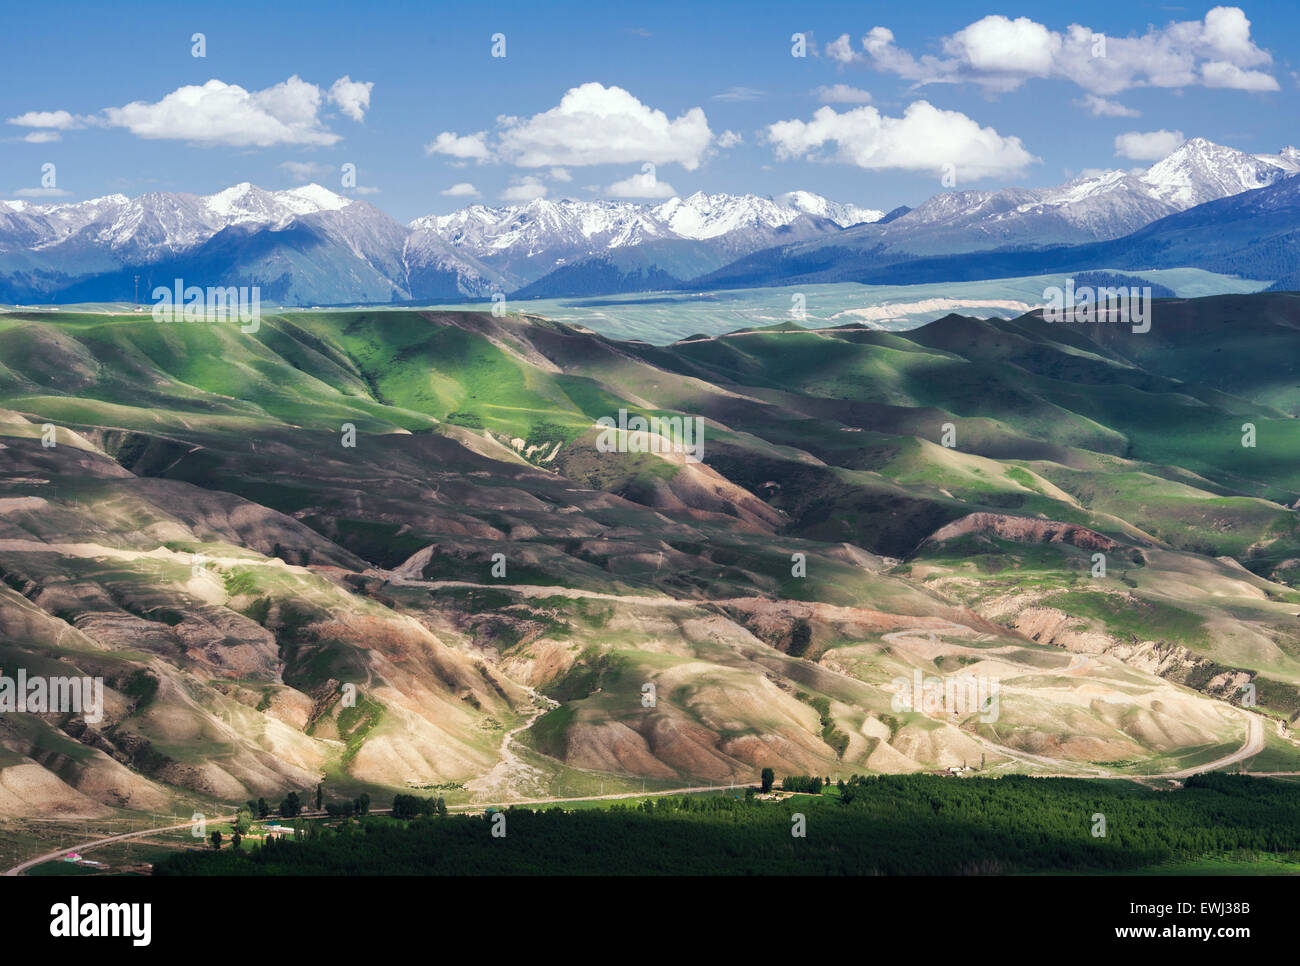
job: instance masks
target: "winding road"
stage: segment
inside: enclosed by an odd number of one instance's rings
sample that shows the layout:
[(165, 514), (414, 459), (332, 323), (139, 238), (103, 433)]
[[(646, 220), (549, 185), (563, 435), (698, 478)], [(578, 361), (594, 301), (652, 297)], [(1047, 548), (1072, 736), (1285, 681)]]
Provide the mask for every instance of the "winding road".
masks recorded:
[[(60, 859), (71, 852), (81, 853), (113, 843), (192, 827), (192, 820), (178, 824), (109, 836), (62, 848), (27, 860), (4, 872), (3, 876), (19, 876), (32, 867)], [(232, 821), (236, 815), (232, 814), (211, 818), (212, 822)]]

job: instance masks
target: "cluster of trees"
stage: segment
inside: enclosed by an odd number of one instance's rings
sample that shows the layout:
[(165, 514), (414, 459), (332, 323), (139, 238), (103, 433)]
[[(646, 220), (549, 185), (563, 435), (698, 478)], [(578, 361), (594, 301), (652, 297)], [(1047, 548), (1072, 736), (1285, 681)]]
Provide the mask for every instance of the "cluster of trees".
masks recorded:
[(782, 787), (783, 791), (821, 794), (824, 783), (823, 777), (817, 776), (795, 775), (785, 777), (782, 781)]
[(325, 806), (325, 810), (328, 816), (349, 818), (354, 815), (363, 816), (369, 814), (370, 796), (365, 792), (356, 799), (352, 801), (346, 801), (340, 804), (330, 803)]
[[(845, 782), (842, 795), (764, 803), (729, 791), (719, 795), (656, 798), (639, 805), (569, 811), (507, 809), (508, 849), (491, 836), (492, 824), (476, 817), (454, 816), (438, 822), (399, 822), (376, 816), (334, 830), (313, 822), (306, 837), (273, 841), (251, 853), (233, 850), (179, 853), (155, 864), (155, 875), (572, 874), (927, 874), (1139, 871), (1210, 856), (1292, 855), (1300, 859), (1300, 797), (1288, 783), (1245, 776), (1213, 774), (1190, 779), (1181, 791), (1158, 791), (1122, 782), (1012, 777), (961, 781), (930, 775), (858, 777)], [(794, 812), (806, 815), (808, 834), (801, 839), (790, 835)], [(419, 799), (404, 795), (401, 812), (425, 813)], [(1106, 836), (1093, 836), (1095, 813), (1106, 815)]]
[[(270, 816), (271, 807), (264, 797), (255, 801), (250, 799), (238, 809), (234, 823), (235, 833), (241, 837), (247, 834), (255, 820), (264, 820)], [(327, 804), (323, 810), (330, 816), (339, 817), (364, 816), (369, 814), (371, 802), (370, 796), (365, 792), (356, 798), (341, 804)], [(284, 818), (298, 818), (305, 809), (299, 792), (289, 792), (279, 805), (279, 815)], [(316, 788), (316, 811), (322, 810), (323, 782)], [(413, 796), (397, 796), (409, 798)]]
[(448, 815), (448, 810), (444, 798), (424, 797), (405, 794), (399, 794), (394, 797), (392, 808), (392, 817), (399, 819), (407, 819), (430, 815)]
[(846, 805), (854, 803), (865, 795), (864, 789), (868, 787), (869, 776), (860, 776), (854, 773), (847, 782), (842, 779), (838, 781), (837, 788), (841, 803)]

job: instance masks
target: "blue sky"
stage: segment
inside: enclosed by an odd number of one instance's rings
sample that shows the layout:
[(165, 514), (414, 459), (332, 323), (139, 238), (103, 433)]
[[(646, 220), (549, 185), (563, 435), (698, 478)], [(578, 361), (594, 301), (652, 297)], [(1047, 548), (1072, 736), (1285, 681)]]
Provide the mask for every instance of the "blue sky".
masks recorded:
[[(243, 180), (278, 189), (311, 180), (372, 202), (403, 221), (479, 201), (492, 204), (534, 196), (655, 198), (700, 190), (772, 194), (802, 188), (874, 209), (917, 203), (956, 181), (956, 188), (1053, 185), (1087, 169), (1143, 166), (1182, 137), (1200, 136), (1252, 152), (1273, 152), (1295, 141), (1300, 91), (1293, 69), (1300, 17), (1293, 2), (1246, 3), (1239, 9), (1130, 3), (978, 5), (959, 3), (354, 4), (224, 3), (199, 13), (161, 4), (13, 6), (6, 14), (7, 51), (0, 68), (0, 196), (50, 202), (160, 190), (209, 193)], [(355, 164), (357, 188), (341, 186), (340, 166)], [(808, 57), (791, 56), (795, 32), (805, 34)], [(492, 57), (492, 34), (505, 34), (505, 58)], [(192, 57), (192, 34), (205, 35), (206, 57)], [(55, 164), (55, 185), (41, 186), (44, 164)]]

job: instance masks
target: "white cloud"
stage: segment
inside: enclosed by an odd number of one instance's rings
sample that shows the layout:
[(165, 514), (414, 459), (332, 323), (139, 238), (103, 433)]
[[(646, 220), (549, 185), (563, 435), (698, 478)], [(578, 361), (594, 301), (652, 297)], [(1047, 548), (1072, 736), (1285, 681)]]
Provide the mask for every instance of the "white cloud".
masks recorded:
[(722, 149), (729, 149), (737, 146), (743, 143), (743, 136), (738, 132), (731, 130), (725, 130), (717, 137), (717, 146)]
[(568, 171), (563, 168), (557, 167), (550, 170), (549, 175), (551, 179), (558, 182), (567, 183), (572, 181), (572, 177)]
[(827, 44), (825, 50), (828, 57), (843, 64), (853, 62), (857, 57), (852, 47), (852, 43), (848, 34), (843, 34), (834, 41)]
[(500, 196), (502, 200), (513, 202), (526, 202), (545, 197), (550, 189), (539, 178), (533, 174), (512, 179), (510, 185)]
[(40, 130), (31, 132), (24, 136), (21, 140), (28, 143), (47, 143), (56, 142), (61, 140), (61, 134), (55, 130)]
[(342, 137), (324, 128), (319, 115), (326, 92), (294, 75), (284, 82), (260, 91), (252, 91), (214, 79), (200, 86), (182, 86), (155, 103), (137, 101), (118, 108), (108, 108), (102, 113), (108, 125), (122, 127), (144, 139), (178, 139), (205, 146), (262, 147), (284, 144), (323, 146), (335, 144)]
[[(942, 110), (923, 100), (909, 104), (902, 118), (885, 117), (875, 107), (865, 106), (838, 113), (828, 105), (817, 110), (811, 121), (789, 120), (769, 125), (766, 140), (774, 146), (779, 159), (810, 158), (838, 161), (873, 170), (890, 169), (942, 173), (947, 165), (953, 165), (962, 181), (1014, 174), (1039, 160), (1025, 150), (1019, 138), (1002, 136), (990, 127), (984, 127), (960, 112)], [(833, 142), (836, 150), (822, 155), (822, 149)]]
[(940, 41), (941, 56), (927, 54), (917, 57), (894, 44), (894, 34), (885, 27), (875, 27), (862, 38), (863, 54), (856, 53), (843, 36), (838, 59), (865, 60), (878, 70), (919, 84), (971, 82), (992, 91), (1011, 91), (1033, 78), (1063, 78), (1094, 94), (1109, 95), (1136, 87), (1180, 88), (1194, 86), (1221, 87), (1253, 91), (1279, 90), (1276, 80), (1258, 68), (1272, 63), (1271, 53), (1258, 47), (1250, 37), (1250, 22), (1239, 7), (1215, 7), (1202, 20), (1174, 21), (1163, 27), (1148, 26), (1146, 34), (1115, 38), (1076, 23), (1058, 32), (1025, 17), (986, 16)]
[(314, 162), (286, 161), (279, 164), (278, 167), (286, 172), (292, 180), (303, 182), (307, 182), (320, 179), (332, 173), (333, 169), (327, 165)]
[(449, 132), (442, 132), (424, 148), (427, 155), (442, 154), (463, 160), (474, 160), (481, 163), (492, 160), (492, 154), (486, 143), (486, 131), (462, 136)]
[(15, 117), (8, 119), (7, 123), (19, 126), (63, 130), (67, 130), (82, 127), (84, 119), (77, 117), (65, 110), (55, 111), (31, 111)]
[(1280, 89), (1277, 81), (1269, 74), (1254, 70), (1245, 70), (1231, 63), (1222, 61), (1213, 61), (1202, 65), (1201, 72), (1204, 85), (1208, 88), (1223, 88), (1252, 91), (1275, 91)]
[(1078, 106), (1087, 110), (1095, 117), (1139, 117), (1141, 112), (1129, 108), (1119, 102), (1111, 100), (1092, 94), (1088, 94), (1073, 103)]
[(567, 90), (556, 107), (529, 118), (499, 117), (494, 155), (519, 167), (530, 168), (647, 162), (659, 164), (676, 163), (691, 171), (698, 167), (714, 139), (703, 110), (695, 106), (673, 120), (663, 111), (650, 108), (624, 89), (592, 82)]
[(1205, 16), (1201, 39), (1205, 45), (1219, 54), (1223, 60), (1241, 66), (1258, 66), (1272, 61), (1270, 55), (1256, 47), (1250, 37), (1250, 22), (1240, 8), (1219, 6), (1212, 9)]
[(663, 199), (675, 196), (676, 192), (672, 185), (658, 180), (654, 166), (647, 164), (641, 172), (610, 185), (605, 191), (612, 197), (634, 199)]
[(757, 100), (765, 96), (766, 92), (758, 89), (740, 86), (733, 86), (726, 91), (713, 95), (711, 99), (728, 102), (749, 101)]
[(480, 196), (480, 192), (472, 183), (466, 182), (460, 182), (440, 192), (441, 195), (449, 197), (476, 197)]
[(371, 92), (374, 86), (374, 82), (353, 82), (348, 74), (334, 82), (329, 91), (329, 100), (354, 121), (361, 122), (370, 105)]
[(872, 96), (868, 91), (856, 88), (846, 84), (839, 83), (831, 86), (819, 86), (813, 93), (823, 103), (842, 103), (865, 104), (872, 102)]
[(1162, 130), (1150, 132), (1130, 132), (1117, 136), (1114, 141), (1116, 156), (1137, 160), (1160, 160), (1179, 147), (1186, 139), (1181, 131)]
[(1061, 36), (1024, 16), (1014, 20), (998, 15), (989, 15), (944, 40), (943, 50), (976, 71), (988, 74), (1007, 73), (1040, 77), (1049, 75), (1062, 46)]
[(39, 188), (27, 188), (19, 189), (13, 192), (16, 197), (27, 198), (57, 198), (70, 196), (71, 192), (57, 187), (43, 187)]

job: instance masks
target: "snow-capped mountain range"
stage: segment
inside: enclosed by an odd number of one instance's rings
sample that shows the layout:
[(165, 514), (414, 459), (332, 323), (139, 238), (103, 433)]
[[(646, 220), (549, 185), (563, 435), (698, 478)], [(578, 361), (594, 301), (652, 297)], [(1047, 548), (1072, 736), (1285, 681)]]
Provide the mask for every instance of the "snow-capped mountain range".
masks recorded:
[[(323, 211), (338, 211), (350, 205), (352, 201), (314, 184), (278, 192), (265, 191), (245, 182), (208, 196), (173, 193), (149, 193), (132, 200), (121, 193), (72, 204), (37, 205), (22, 201), (0, 201), (0, 253), (19, 247), (38, 249), (57, 244), (84, 232), (86, 241), (115, 251), (130, 247), (147, 253), (183, 251), (211, 237), (224, 228), (238, 224), (280, 229), (298, 217)], [(19, 239), (31, 239), (24, 244), (14, 246)]]
[(1195, 137), (1146, 170), (1090, 172), (1055, 188), (941, 192), (914, 209), (890, 213), (839, 203), (805, 190), (772, 197), (698, 193), (649, 205), (620, 201), (539, 200), (512, 206), (473, 205), (445, 215), (428, 215), (402, 225), (374, 206), (315, 185), (271, 192), (244, 182), (208, 196), (155, 192), (132, 199), (119, 194), (68, 205), (0, 200), (0, 302), (93, 301), (130, 298), (137, 274), (143, 287), (177, 273), (213, 284), (260, 283), (264, 298), (292, 304), (479, 298), (496, 291), (556, 296), (664, 287), (728, 271), (727, 266), (763, 265), (770, 252), (869, 251), (887, 259), (1081, 243), (1120, 238), (1173, 213), (1269, 185), (1300, 171), (1300, 151), (1289, 147), (1274, 155), (1251, 155)]
[[(209, 196), (154, 192), (134, 199), (118, 194), (79, 203), (42, 205), (21, 201), (0, 201), (0, 272), (22, 285), (24, 266), (36, 262), (55, 273), (74, 271), (79, 260), (94, 269), (160, 266), (221, 240), (228, 245), (259, 232), (271, 232), (267, 240), (292, 240), (294, 225), (344, 250), (364, 264), (345, 270), (344, 292), (295, 289), (304, 301), (379, 300), (482, 296), (498, 290), (511, 291), (577, 259), (654, 242), (696, 242), (716, 251), (712, 268), (749, 251), (782, 241), (829, 233), (882, 216), (880, 212), (833, 202), (809, 192), (795, 192), (780, 201), (750, 195), (698, 194), (652, 206), (608, 201), (537, 200), (524, 205), (494, 208), (476, 205), (445, 215), (430, 215), (402, 226), (378, 209), (312, 184), (284, 191), (268, 191), (244, 182)], [(273, 259), (263, 269), (279, 273), (284, 259)], [(41, 291), (23, 293), (25, 299), (40, 300)], [(372, 277), (377, 271), (391, 285)]]
[[(622, 272), (648, 270), (658, 265), (687, 266), (689, 274), (700, 274), (750, 252), (785, 242), (832, 235), (847, 227), (879, 220), (883, 212), (834, 202), (804, 190), (773, 199), (758, 196), (698, 193), (652, 205), (618, 201), (535, 200), (523, 205), (496, 207), (474, 205), (446, 215), (432, 215), (413, 220), (407, 248), (407, 261), (418, 270), (432, 263), (444, 270), (467, 258), (499, 288), (510, 291), (530, 286), (530, 294), (565, 294), (533, 284), (560, 268), (571, 281), (575, 266), (590, 261), (605, 267), (612, 256), (619, 260)], [(674, 278), (690, 277), (673, 271)]]
[(676, 197), (655, 206), (613, 201), (535, 200), (525, 205), (494, 208), (476, 205), (442, 216), (430, 215), (411, 222), (413, 230), (432, 232), (451, 245), (480, 257), (507, 253), (528, 256), (565, 249), (596, 251), (634, 246), (657, 240), (709, 240), (740, 231), (770, 232), (788, 226), (806, 216), (831, 222), (838, 229), (871, 222), (883, 217), (883, 212), (836, 203), (804, 190), (773, 199), (749, 195), (706, 194), (700, 191), (684, 199)]
[(1300, 171), (1300, 150), (1289, 146), (1276, 155), (1252, 155), (1199, 138), (1192, 138), (1148, 169), (1135, 171), (1111, 170), (1087, 173), (1056, 187), (1035, 189), (1007, 188), (996, 191), (954, 190), (936, 195), (907, 213), (888, 222), (852, 228), (833, 244), (877, 248), (888, 254), (932, 255), (1015, 247), (1032, 247), (1108, 240), (1126, 235), (1156, 220), (1201, 204), (1262, 187)]

